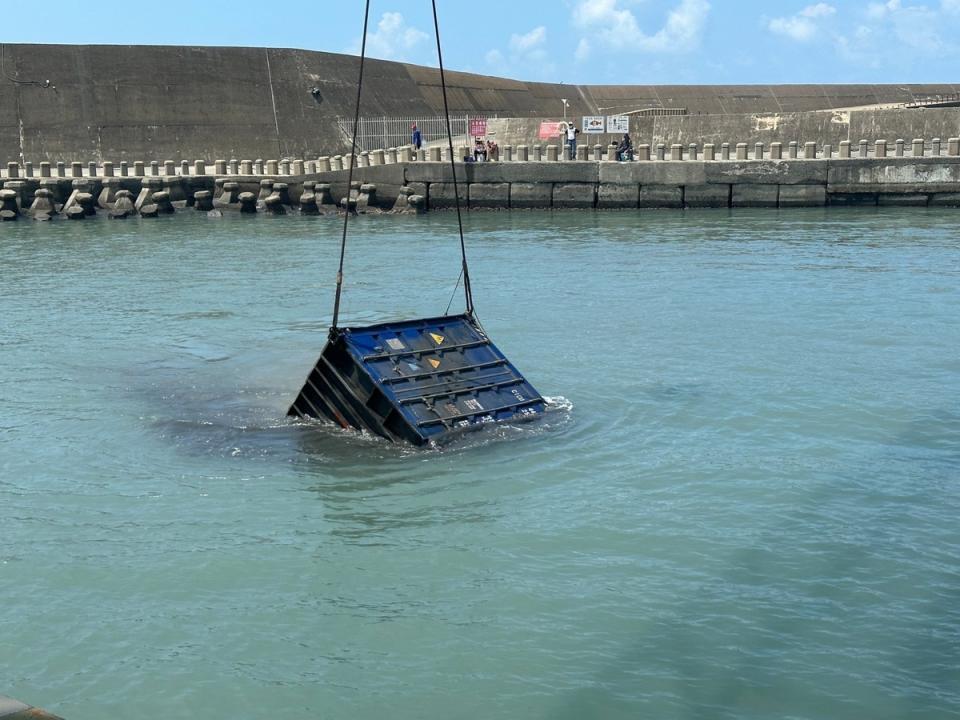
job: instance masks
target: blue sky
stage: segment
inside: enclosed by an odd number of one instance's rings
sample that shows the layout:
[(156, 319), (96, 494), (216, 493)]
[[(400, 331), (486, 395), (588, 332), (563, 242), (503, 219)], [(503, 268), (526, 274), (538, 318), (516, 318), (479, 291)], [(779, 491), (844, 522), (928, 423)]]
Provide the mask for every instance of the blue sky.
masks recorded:
[[(846, 0), (761, 2), (754, 0), (512, 0), (438, 0), (446, 65), (453, 69), (549, 82), (651, 84), (676, 83), (960, 82), (960, 0)], [(4, 8), (0, 42), (222, 45), (289, 47), (336, 52), (357, 52), (361, 33), (363, 0), (326, 0), (278, 5), (245, 0), (189, 2), (182, 0), (114, 5), (102, 12), (74, 0), (49, 0), (36, 7), (22, 2)], [(435, 66), (430, 0), (372, 0), (370, 55)]]

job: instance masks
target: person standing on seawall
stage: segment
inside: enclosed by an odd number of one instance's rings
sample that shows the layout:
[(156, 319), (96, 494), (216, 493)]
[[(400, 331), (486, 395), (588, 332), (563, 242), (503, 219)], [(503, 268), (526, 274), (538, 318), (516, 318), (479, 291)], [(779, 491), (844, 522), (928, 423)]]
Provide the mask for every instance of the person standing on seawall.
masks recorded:
[(576, 155), (577, 141), (576, 136), (580, 131), (571, 120), (565, 131), (567, 144), (569, 149), (569, 160), (576, 160)]
[(412, 142), (414, 149), (418, 151), (421, 149), (422, 141), (422, 137), (421, 132), (416, 123), (411, 126), (412, 134)]

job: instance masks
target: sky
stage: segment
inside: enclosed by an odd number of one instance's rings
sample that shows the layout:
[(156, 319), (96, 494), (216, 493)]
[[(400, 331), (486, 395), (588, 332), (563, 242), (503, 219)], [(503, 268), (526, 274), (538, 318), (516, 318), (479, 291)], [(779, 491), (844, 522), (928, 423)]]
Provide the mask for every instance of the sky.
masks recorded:
[[(694, 0), (437, 0), (446, 68), (533, 81), (597, 84), (885, 83), (960, 82), (960, 0), (828, 0), (824, 1)], [(294, 48), (343, 53), (359, 53), (365, 0), (321, 0), (273, 5), (262, 1), (166, 0), (161, 3), (126, 3), (102, 14), (75, 0), (46, 0), (39, 11), (26, 2), (4, 6), (0, 42), (27, 43), (221, 45)], [(430, 0), (372, 0), (368, 49), (369, 56), (437, 66)]]

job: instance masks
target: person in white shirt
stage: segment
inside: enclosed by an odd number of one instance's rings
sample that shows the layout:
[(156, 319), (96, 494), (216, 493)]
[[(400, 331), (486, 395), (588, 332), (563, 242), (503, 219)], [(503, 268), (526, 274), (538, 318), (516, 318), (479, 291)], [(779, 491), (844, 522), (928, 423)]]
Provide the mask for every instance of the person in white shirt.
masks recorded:
[(566, 129), (564, 132), (569, 151), (569, 160), (576, 160), (576, 155), (577, 141), (576, 137), (580, 131), (573, 122), (569, 122)]

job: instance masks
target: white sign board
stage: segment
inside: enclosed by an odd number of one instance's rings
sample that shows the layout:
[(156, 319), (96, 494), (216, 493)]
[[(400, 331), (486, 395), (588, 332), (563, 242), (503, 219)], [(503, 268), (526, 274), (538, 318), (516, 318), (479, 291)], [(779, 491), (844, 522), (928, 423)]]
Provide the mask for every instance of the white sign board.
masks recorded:
[(605, 132), (605, 118), (602, 116), (584, 116), (582, 129), (584, 133), (591, 134), (601, 134)]
[(619, 134), (629, 133), (629, 116), (625, 115), (615, 115), (607, 117), (607, 132)]

